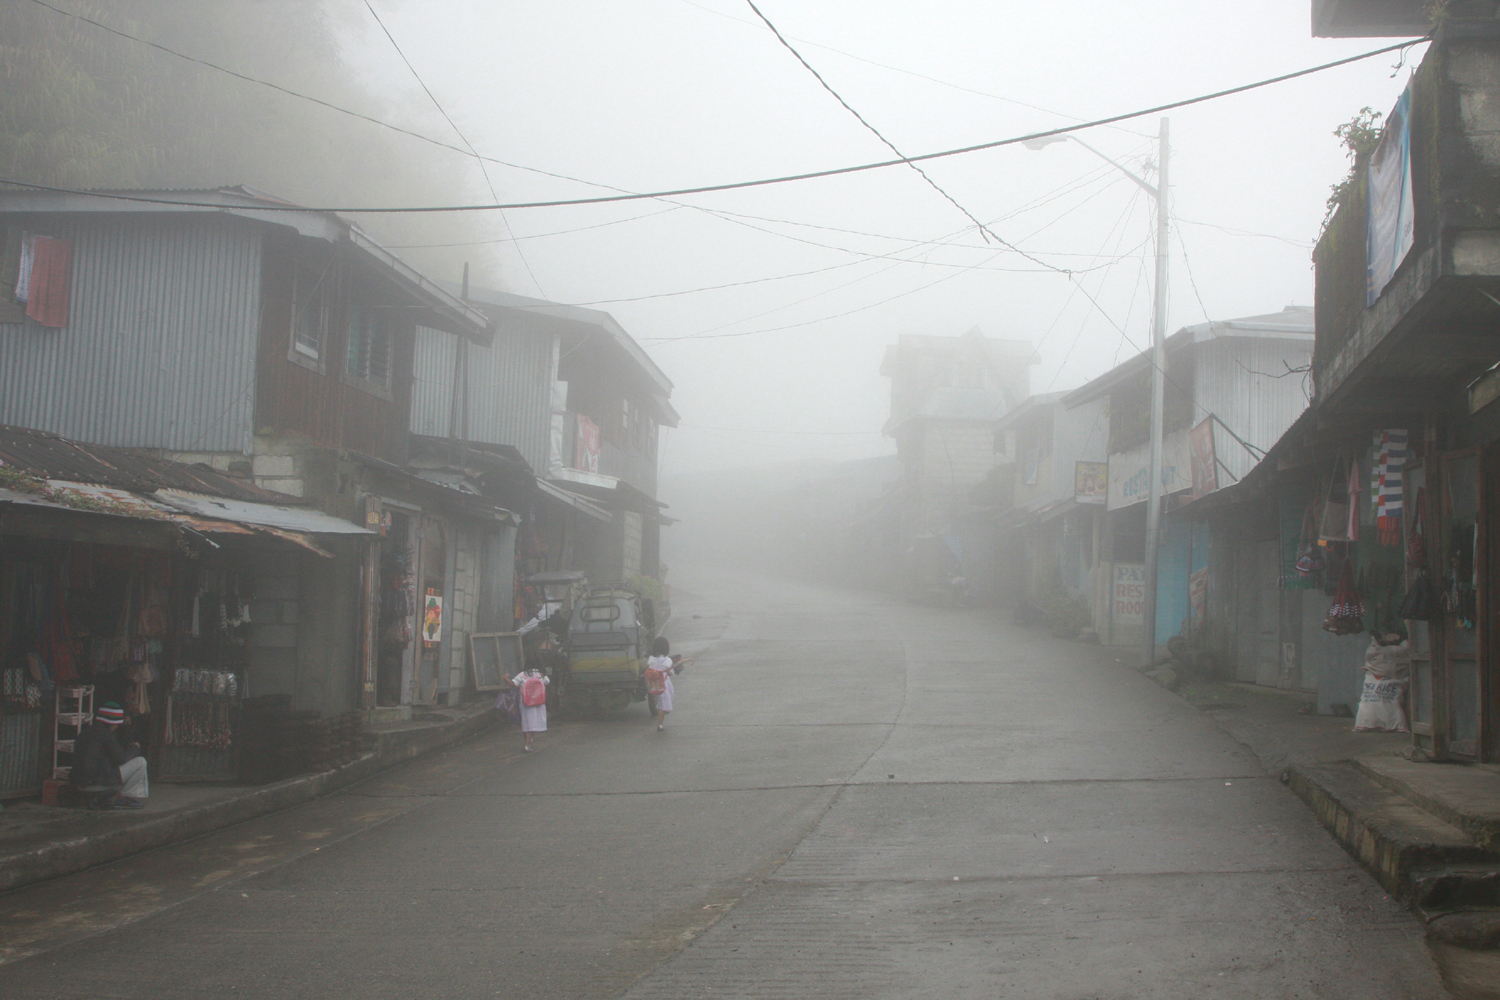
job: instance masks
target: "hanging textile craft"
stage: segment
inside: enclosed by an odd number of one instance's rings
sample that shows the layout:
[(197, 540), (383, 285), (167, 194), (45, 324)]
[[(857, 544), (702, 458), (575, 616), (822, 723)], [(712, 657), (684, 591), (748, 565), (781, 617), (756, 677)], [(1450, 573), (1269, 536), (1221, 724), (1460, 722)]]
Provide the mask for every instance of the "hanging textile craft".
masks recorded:
[(1402, 490), (1402, 470), (1407, 457), (1407, 431), (1403, 429), (1389, 429), (1376, 432), (1374, 443), (1378, 455), (1372, 473), (1372, 484), (1376, 505), (1377, 542), (1382, 545), (1393, 546), (1401, 544)]
[(1338, 635), (1349, 635), (1364, 631), (1364, 606), (1355, 586), (1352, 561), (1345, 561), (1335, 597), (1322, 625), (1322, 629)]
[(1359, 540), (1361, 523), (1360, 495), (1362, 491), (1361, 486), (1359, 455), (1355, 454), (1350, 460), (1347, 489), (1348, 516), (1347, 539), (1352, 542)]

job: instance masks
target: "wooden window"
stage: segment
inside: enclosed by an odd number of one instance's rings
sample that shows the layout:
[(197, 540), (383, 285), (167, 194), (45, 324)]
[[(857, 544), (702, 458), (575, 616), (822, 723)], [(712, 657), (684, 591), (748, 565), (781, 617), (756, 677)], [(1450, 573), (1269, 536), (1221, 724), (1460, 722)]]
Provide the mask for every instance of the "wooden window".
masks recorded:
[(329, 303), (329, 284), (331, 279), (332, 265), (331, 261), (320, 270), (299, 267), (295, 275), (292, 326), (292, 354), (317, 362), (322, 361), (327, 342)]
[(382, 389), (390, 389), (392, 360), (392, 338), (389, 323), (379, 310), (363, 307), (357, 307), (350, 310), (346, 366), (346, 372), (352, 378), (367, 382)]

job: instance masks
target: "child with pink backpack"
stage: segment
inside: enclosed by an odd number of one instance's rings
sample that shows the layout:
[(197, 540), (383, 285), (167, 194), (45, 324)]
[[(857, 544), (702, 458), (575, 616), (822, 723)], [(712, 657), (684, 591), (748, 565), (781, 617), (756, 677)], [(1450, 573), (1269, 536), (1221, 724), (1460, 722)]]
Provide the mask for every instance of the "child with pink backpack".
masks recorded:
[(532, 750), (533, 734), (547, 730), (547, 713), (546, 706), (547, 688), (550, 678), (534, 668), (520, 672), (508, 680), (519, 691), (521, 728), (523, 733), (523, 751), (528, 752)]

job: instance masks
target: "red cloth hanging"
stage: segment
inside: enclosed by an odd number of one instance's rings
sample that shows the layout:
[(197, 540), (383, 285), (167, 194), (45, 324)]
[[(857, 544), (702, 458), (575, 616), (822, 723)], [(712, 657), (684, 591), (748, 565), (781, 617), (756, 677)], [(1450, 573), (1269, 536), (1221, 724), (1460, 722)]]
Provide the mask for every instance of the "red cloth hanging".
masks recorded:
[(34, 253), (26, 306), (26, 315), (44, 326), (60, 328), (67, 324), (70, 291), (71, 241), (37, 235), (34, 240)]

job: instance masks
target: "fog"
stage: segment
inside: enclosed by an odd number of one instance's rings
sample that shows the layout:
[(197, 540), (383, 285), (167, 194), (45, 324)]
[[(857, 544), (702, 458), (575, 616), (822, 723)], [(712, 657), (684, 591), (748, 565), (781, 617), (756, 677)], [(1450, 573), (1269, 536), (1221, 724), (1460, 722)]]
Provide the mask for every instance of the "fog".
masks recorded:
[[(733, 0), (654, 0), (609, 4), (576, 0), (371, 0), (390, 38), (360, 0), (60, 1), (55, 5), (151, 42), (503, 162), (489, 163), (121, 38), (28, 0), (0, 10), (7, 94), (0, 120), (0, 174), (84, 187), (249, 185), (307, 204), (390, 206), (521, 202), (747, 180), (889, 159), (890, 150), (826, 91), (744, 4)], [(984, 237), (957, 207), (907, 167), (661, 201), (511, 211), (350, 217), (434, 276), (450, 280), (469, 262), (480, 284), (611, 311), (672, 377), (682, 425), (663, 440), (663, 498), (685, 515), (712, 482), (742, 496), (761, 483), (782, 491), (843, 461), (892, 454), (880, 431), (888, 404), (880, 354), (901, 333), (957, 335), (970, 328), (1037, 344), (1032, 391), (1071, 388), (1103, 372), (1147, 342), (1150, 316), (1152, 204), (1136, 185), (1075, 144), (1033, 151), (1013, 146), (927, 162), (930, 178), (1015, 250)], [(1174, 101), (1375, 49), (1374, 39), (1311, 39), (1307, 0), (1202, 0), (914, 3), (909, 0), (766, 1), (759, 6), (833, 90), (905, 154), (985, 142)], [(1402, 57), (1393, 54), (1172, 112), (1172, 246), (1169, 327), (1312, 303), (1310, 257), (1329, 191), (1349, 167), (1333, 130), (1365, 106), (1388, 109), (1407, 79)], [(1087, 131), (1085, 140), (1130, 169), (1152, 176), (1156, 115)]]

